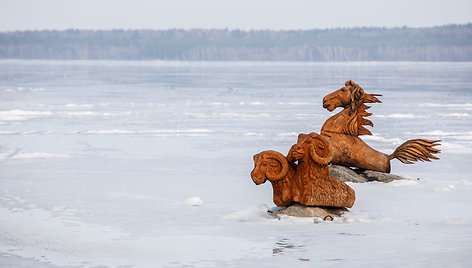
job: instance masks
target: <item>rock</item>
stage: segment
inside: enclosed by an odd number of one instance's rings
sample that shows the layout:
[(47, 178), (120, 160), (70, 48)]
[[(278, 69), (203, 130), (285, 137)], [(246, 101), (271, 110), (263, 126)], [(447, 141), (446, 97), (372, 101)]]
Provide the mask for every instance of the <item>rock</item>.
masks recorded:
[(337, 178), (344, 182), (365, 183), (363, 182), (377, 181), (387, 183), (396, 180), (401, 180), (406, 178), (397, 175), (381, 172), (369, 170), (357, 169), (352, 169), (348, 167), (336, 165), (330, 165), (330, 175)]
[(367, 179), (361, 176), (354, 171), (350, 168), (343, 166), (335, 165), (331, 165), (330, 168), (330, 175), (337, 178), (342, 181), (344, 182), (348, 182), (363, 183), (368, 181)]
[(359, 175), (363, 177), (369, 181), (377, 181), (387, 183), (396, 180), (402, 180), (406, 178), (397, 175), (381, 172), (374, 171), (370, 170), (364, 170), (360, 172)]
[(332, 221), (336, 217), (340, 217), (344, 212), (349, 211), (343, 207), (327, 207), (307, 206), (297, 203), (296, 204), (280, 210), (273, 212), (269, 211), (269, 214), (275, 217), (279, 217), (279, 215), (284, 215), (298, 217), (315, 217), (320, 218), (327, 221)]

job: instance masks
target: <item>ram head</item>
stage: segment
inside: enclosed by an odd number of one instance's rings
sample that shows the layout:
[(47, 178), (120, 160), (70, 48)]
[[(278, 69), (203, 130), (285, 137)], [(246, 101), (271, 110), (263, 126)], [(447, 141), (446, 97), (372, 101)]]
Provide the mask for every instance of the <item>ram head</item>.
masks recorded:
[(320, 165), (328, 165), (331, 161), (333, 157), (333, 151), (329, 143), (325, 138), (320, 135), (316, 133), (311, 133), (309, 134), (299, 134), (297, 144), (293, 145), (289, 153), (288, 159), (292, 162), (297, 161), (309, 156), (313, 161)]
[(254, 155), (254, 168), (251, 173), (251, 177), (256, 185), (263, 184), (267, 180), (274, 182), (283, 179), (287, 174), (289, 170), (289, 165), (285, 156), (278, 152), (269, 150)]

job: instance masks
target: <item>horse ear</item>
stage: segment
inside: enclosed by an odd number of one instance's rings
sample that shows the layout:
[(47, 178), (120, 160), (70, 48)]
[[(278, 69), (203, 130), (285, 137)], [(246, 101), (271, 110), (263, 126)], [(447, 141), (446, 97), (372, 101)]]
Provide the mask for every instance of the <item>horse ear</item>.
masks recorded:
[(361, 95), (364, 95), (364, 90), (360, 87), (358, 85), (356, 92), (357, 95), (356, 98), (359, 99), (363, 96)]
[(352, 86), (352, 80), (349, 80), (345, 82), (345, 86)]
[(356, 110), (358, 105), (358, 101), (360, 96), (359, 90), (360, 88), (358, 87), (354, 87), (356, 88), (352, 89), (350, 96), (350, 104), (351, 112)]

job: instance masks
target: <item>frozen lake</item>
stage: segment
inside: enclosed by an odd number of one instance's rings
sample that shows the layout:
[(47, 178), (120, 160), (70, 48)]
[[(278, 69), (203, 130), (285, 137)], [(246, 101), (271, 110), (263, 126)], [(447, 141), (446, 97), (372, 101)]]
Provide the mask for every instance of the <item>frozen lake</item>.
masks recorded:
[[(0, 266), (22, 267), (93, 267), (97, 266), (124, 267), (275, 267), (314, 266), (385, 267), (471, 267), (472, 244), (472, 63), (276, 63), (234, 62), (32, 61), (0, 60)], [(271, 185), (254, 186), (249, 174), (253, 167), (252, 155), (270, 149), (286, 154), (300, 133), (319, 132), (324, 121), (333, 114), (322, 108), (322, 97), (341, 87), (351, 78), (369, 93), (383, 94), (382, 103), (372, 105), (373, 136), (362, 138), (372, 147), (389, 154), (404, 141), (414, 138), (442, 139), (440, 161), (407, 165), (392, 160), (392, 172), (410, 179), (386, 184), (381, 183), (349, 184), (356, 192), (356, 203), (349, 213), (334, 222), (315, 224), (312, 219), (274, 219), (266, 215), (267, 208), (273, 207)]]

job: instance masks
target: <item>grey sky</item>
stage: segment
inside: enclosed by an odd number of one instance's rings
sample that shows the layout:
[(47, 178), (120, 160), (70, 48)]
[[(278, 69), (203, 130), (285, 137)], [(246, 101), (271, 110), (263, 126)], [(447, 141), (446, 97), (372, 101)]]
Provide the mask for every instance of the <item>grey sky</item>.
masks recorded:
[(408, 26), (417, 27), (450, 24), (460, 24), (472, 22), (472, 0), (325, 0), (321, 1), (297, 0), (239, 0), (235, 1), (219, 0), (79, 0), (0, 0), (0, 31), (35, 29), (67, 29), (71, 28), (88, 29), (143, 29), (194, 28), (265, 29), (299, 29), (368, 26)]

